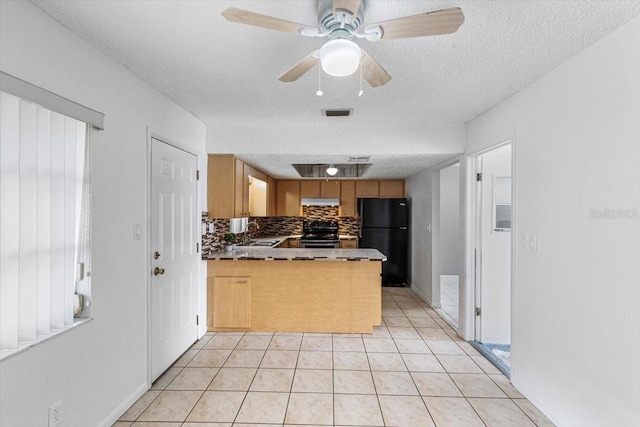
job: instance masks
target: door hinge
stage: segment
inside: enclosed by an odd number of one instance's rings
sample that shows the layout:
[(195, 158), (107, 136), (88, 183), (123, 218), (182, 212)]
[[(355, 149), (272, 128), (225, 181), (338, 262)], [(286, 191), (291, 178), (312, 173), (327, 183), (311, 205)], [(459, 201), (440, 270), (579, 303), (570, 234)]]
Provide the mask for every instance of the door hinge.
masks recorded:
[(196, 252), (199, 253), (199, 243), (196, 243)]
[(476, 181), (482, 181), (482, 173), (477, 173), (476, 176)]
[(198, 169), (196, 172), (196, 179), (199, 180), (200, 178), (200, 174)]
[(481, 314), (481, 309), (480, 307), (476, 307), (475, 310), (475, 314), (476, 316), (480, 316)]
[(199, 325), (199, 315), (196, 315), (196, 325)]

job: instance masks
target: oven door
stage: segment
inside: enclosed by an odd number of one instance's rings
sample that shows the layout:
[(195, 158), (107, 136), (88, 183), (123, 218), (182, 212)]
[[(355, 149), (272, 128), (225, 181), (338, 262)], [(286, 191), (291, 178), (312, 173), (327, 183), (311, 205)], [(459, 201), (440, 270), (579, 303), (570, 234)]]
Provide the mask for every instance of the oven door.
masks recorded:
[(307, 241), (301, 240), (300, 243), (300, 248), (339, 248), (339, 242), (331, 241), (324, 241), (320, 240), (314, 241)]

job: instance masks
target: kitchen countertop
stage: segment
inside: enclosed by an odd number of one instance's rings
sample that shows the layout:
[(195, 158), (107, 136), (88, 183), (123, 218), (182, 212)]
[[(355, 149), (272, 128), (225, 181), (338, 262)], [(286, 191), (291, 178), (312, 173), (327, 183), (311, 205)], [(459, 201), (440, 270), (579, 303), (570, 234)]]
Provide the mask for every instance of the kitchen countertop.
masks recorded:
[(301, 260), (330, 261), (386, 261), (387, 257), (376, 249), (338, 249), (292, 248), (288, 249), (256, 247), (244, 246), (230, 252), (224, 251), (220, 251), (214, 252), (209, 255), (208, 260), (267, 260), (265, 261), (278, 260), (294, 261)]

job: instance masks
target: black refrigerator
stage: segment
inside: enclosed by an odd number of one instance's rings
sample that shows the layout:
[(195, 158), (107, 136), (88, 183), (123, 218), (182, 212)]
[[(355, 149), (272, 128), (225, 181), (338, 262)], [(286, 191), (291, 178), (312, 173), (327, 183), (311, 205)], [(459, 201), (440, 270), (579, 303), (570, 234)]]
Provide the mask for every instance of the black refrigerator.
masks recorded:
[(357, 201), (360, 223), (359, 248), (375, 248), (387, 256), (387, 261), (382, 263), (382, 284), (387, 286), (392, 285), (401, 286), (407, 282), (408, 270), (408, 244), (409, 222), (409, 208), (406, 198), (386, 199), (360, 198)]

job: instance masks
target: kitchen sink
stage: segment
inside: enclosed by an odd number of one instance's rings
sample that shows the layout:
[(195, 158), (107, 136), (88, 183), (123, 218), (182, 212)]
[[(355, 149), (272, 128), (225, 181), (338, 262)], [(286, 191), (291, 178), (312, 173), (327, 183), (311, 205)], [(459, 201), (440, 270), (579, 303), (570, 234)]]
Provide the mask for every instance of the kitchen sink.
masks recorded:
[(246, 244), (241, 244), (237, 246), (244, 247), (271, 247), (280, 242), (282, 240), (253, 240)]
[(278, 242), (279, 241), (256, 241), (250, 243), (250, 246), (268, 247), (272, 246)]

